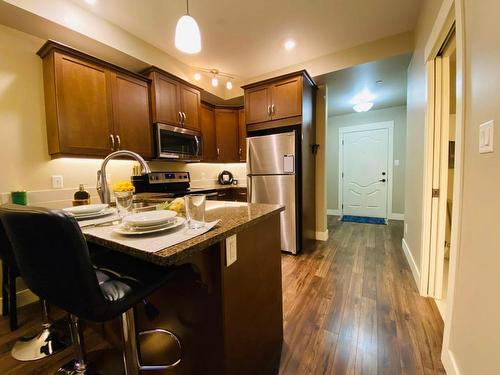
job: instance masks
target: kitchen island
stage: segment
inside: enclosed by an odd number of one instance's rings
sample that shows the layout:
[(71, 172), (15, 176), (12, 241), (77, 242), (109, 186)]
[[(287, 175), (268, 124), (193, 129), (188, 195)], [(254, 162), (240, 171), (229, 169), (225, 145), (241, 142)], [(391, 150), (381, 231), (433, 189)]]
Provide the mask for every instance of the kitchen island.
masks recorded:
[[(181, 355), (182, 359), (179, 365), (171, 369), (153, 372), (159, 374), (272, 374), (277, 373), (283, 336), (280, 229), (280, 212), (284, 210), (282, 206), (258, 204), (214, 201), (207, 202), (206, 221), (220, 220), (216, 227), (202, 235), (156, 252), (148, 252), (99, 237), (83, 229), (88, 243), (96, 249), (105, 248), (130, 257), (164, 267), (169, 271), (179, 269), (171, 281), (151, 295), (148, 300), (160, 313), (153, 317), (141, 305), (135, 308), (135, 324), (137, 332), (160, 328), (175, 332), (182, 344), (182, 355), (174, 340), (165, 335), (146, 335), (137, 339), (142, 364), (171, 363)], [(236, 235), (236, 261), (229, 263), (226, 252), (226, 238)], [(118, 330), (108, 325), (106, 329), (107, 338), (119, 343)]]

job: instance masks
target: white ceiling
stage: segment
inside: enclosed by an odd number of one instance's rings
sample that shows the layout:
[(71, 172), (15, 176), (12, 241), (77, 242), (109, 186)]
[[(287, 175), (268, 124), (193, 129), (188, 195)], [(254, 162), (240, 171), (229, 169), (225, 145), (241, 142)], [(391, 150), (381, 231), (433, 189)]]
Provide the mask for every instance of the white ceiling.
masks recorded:
[[(406, 54), (383, 60), (377, 61), (359, 65), (331, 73), (326, 76), (319, 79), (317, 81), (325, 82), (328, 87), (328, 116), (332, 116), (350, 113), (354, 113), (352, 101), (354, 97), (365, 89), (367, 89), (375, 96), (373, 110), (406, 104), (407, 86), (407, 69), (411, 58), (411, 54)], [(382, 79), (382, 83), (375, 82)]]
[[(252, 77), (385, 37), (414, 29), (420, 5), (420, 0), (239, 0), (190, 0), (190, 13), (198, 22), (202, 35), (202, 52), (196, 55), (187, 55), (176, 50), (174, 46), (174, 32), (177, 19), (185, 13), (185, 0), (96, 0), (93, 6), (85, 0), (70, 0), (124, 29), (191, 66), (218, 69), (243, 79)], [(294, 38), (298, 44), (292, 52), (285, 51), (281, 44), (288, 38)]]

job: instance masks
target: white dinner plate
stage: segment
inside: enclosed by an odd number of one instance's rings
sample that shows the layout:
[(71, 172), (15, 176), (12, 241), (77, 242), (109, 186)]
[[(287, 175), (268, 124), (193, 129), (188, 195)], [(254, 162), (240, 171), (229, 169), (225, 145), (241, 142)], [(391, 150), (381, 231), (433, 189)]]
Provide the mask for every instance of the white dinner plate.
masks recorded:
[(76, 220), (84, 220), (98, 218), (106, 216), (115, 213), (115, 210), (111, 208), (108, 208), (101, 211), (93, 213), (79, 215), (75, 215), (71, 214)]
[(127, 225), (123, 224), (114, 229), (113, 232), (124, 235), (141, 235), (154, 233), (172, 229), (182, 226), (186, 223), (186, 219), (182, 217), (176, 217), (174, 222), (172, 224), (164, 226), (160, 228), (155, 229), (143, 230), (136, 229), (132, 230), (128, 229)]
[(177, 212), (169, 210), (158, 210), (154, 211), (150, 211), (128, 215), (123, 218), (123, 223), (129, 225), (137, 227), (144, 226), (148, 226), (157, 225), (168, 222), (177, 216)]
[(97, 213), (102, 211), (108, 207), (108, 204), (90, 204), (88, 205), (83, 205), (64, 208), (63, 209), (63, 210), (72, 214), (75, 216), (85, 215), (88, 214)]

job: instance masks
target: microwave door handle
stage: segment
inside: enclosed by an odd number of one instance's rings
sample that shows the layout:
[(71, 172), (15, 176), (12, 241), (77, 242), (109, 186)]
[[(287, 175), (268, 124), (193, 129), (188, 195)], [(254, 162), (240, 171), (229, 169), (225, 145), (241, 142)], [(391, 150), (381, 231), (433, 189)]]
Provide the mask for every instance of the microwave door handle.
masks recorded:
[(197, 136), (195, 136), (196, 146), (196, 156), (199, 156), (200, 154), (200, 144), (199, 137)]

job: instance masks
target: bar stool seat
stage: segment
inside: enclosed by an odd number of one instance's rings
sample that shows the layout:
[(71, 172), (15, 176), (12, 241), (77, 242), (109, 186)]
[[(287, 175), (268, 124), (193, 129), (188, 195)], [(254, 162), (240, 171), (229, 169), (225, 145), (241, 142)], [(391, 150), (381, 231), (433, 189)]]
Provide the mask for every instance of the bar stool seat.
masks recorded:
[[(122, 267), (113, 267), (113, 261), (107, 262), (106, 267), (95, 267), (91, 262), (88, 246), (78, 224), (74, 218), (59, 210), (13, 205), (0, 206), (0, 220), (13, 247), (15, 256), (21, 275), (30, 289), (40, 297), (70, 313), (72, 333), (75, 343), (75, 361), (71, 372), (79, 374), (100, 373), (95, 370), (90, 371), (84, 355), (83, 346), (83, 335), (79, 319), (100, 323), (122, 316), (122, 336), (124, 344), (124, 363), (127, 374), (149, 369), (141, 366), (137, 348), (129, 346), (137, 334), (133, 330), (133, 307), (144, 301), (146, 297), (170, 279), (175, 269), (157, 266), (144, 262), (127, 259), (125, 267), (117, 261)], [(179, 347), (179, 360), (162, 368), (168, 368), (178, 364), (182, 355), (180, 340), (171, 332), (166, 333), (174, 337)]]

